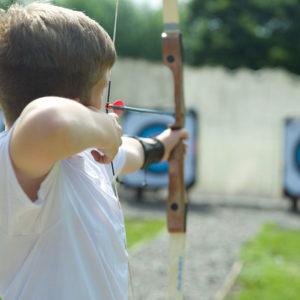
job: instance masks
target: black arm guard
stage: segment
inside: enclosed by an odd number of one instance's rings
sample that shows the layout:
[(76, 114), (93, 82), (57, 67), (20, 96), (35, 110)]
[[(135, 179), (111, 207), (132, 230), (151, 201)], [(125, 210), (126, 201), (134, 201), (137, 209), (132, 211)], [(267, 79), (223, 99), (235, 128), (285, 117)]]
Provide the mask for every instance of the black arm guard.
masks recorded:
[(150, 164), (160, 162), (163, 157), (165, 153), (165, 148), (162, 142), (156, 138), (149, 138), (137, 137), (133, 136), (131, 137), (139, 141), (143, 148), (144, 154), (144, 162), (142, 168), (143, 169), (147, 168)]

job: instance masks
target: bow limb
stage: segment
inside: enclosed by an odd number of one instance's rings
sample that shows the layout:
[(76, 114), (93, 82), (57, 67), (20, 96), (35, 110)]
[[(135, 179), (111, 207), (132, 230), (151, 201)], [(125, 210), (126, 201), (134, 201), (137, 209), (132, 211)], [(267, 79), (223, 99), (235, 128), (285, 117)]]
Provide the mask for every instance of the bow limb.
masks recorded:
[[(168, 300), (183, 300), (184, 267), (185, 263), (185, 239), (186, 227), (187, 205), (187, 199), (184, 178), (184, 146), (182, 141), (174, 148), (169, 159), (169, 190), (167, 204), (167, 220), (168, 230), (170, 234), (169, 253), (169, 257)], [(181, 34), (179, 27), (179, 22), (178, 5), (177, 0), (163, 0), (163, 10), (164, 32), (162, 33), (163, 53), (163, 59), (164, 63), (171, 71), (173, 75), (174, 89), (175, 121), (171, 128), (173, 130), (179, 129), (184, 127), (185, 119), (185, 109), (183, 87), (182, 43)]]

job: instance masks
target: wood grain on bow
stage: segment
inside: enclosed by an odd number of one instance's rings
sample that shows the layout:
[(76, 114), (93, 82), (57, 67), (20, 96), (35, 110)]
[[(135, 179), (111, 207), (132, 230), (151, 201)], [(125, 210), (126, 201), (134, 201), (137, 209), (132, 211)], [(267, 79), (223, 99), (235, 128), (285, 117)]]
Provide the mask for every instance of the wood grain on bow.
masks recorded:
[[(167, 204), (167, 218), (168, 230), (170, 234), (169, 265), (168, 300), (176, 300), (183, 299), (183, 293), (185, 254), (185, 238), (186, 226), (187, 204), (187, 199), (184, 180), (184, 146), (181, 141), (174, 149), (169, 159), (169, 194)], [(185, 120), (185, 110), (183, 88), (182, 42), (179, 26), (179, 22), (178, 5), (177, 0), (163, 0), (163, 11), (164, 31), (162, 35), (163, 47), (163, 59), (164, 63), (171, 71), (173, 75), (174, 87), (175, 123), (171, 126), (172, 130), (183, 128)]]

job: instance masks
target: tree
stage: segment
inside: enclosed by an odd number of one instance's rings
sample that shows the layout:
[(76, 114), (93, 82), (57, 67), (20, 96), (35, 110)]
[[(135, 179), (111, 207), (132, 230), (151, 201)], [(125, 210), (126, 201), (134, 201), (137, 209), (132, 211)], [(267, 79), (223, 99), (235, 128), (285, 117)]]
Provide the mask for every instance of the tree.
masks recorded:
[[(197, 66), (202, 65), (222, 65), (231, 69), (242, 67), (257, 69), (264, 67), (281, 67), (300, 75), (300, 61), (297, 56), (300, 51), (300, 41), (298, 37), (300, 30), (300, 5), (299, 0), (190, 0), (181, 5), (182, 25), (186, 63)], [(160, 34), (162, 30), (162, 20), (161, 9), (155, 10), (146, 7), (135, 6), (130, 0), (120, 1), (116, 46), (119, 55), (136, 58), (144, 58), (150, 60), (161, 60), (161, 43)], [(67, 7), (85, 12), (89, 16), (99, 22), (112, 36), (115, 10), (115, 0), (52, 0), (54, 4)], [(0, 7), (5, 9), (15, 1), (5, 0), (0, 0)]]
[(298, 38), (300, 27), (300, 6), (298, 0), (191, 0), (187, 8), (187, 13), (185, 26), (186, 36), (187, 59), (190, 64), (197, 65), (223, 65), (232, 69), (244, 66), (254, 69), (258, 69), (266, 66), (275, 67), (283, 67), (295, 73), (300, 73), (300, 62), (298, 55), (300, 48), (300, 41)]
[(0, 0), (0, 9), (4, 9), (5, 10), (15, 2), (14, 0)]
[[(123, 56), (139, 58), (146, 58), (151, 60), (160, 59), (161, 55), (161, 47), (160, 34), (162, 25), (161, 22), (161, 14), (146, 7), (137, 7), (133, 5), (131, 1), (120, 1), (117, 29), (116, 48), (118, 52), (118, 55)], [(87, 1), (77, 0), (54, 0), (53, 2), (58, 5), (78, 10), (83, 11), (90, 17), (99, 22), (110, 34), (112, 37), (113, 31), (115, 8), (115, 1), (109, 0), (91, 0)]]

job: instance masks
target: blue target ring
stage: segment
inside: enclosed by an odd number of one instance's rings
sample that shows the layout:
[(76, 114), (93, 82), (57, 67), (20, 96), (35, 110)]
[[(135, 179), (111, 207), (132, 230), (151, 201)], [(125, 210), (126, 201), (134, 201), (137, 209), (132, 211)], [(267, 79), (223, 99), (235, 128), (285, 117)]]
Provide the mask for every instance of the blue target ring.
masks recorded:
[[(156, 123), (155, 125), (151, 124), (143, 128), (138, 132), (138, 136), (147, 138), (156, 136), (168, 128), (164, 123), (158, 124), (160, 123)], [(168, 163), (166, 162), (162, 162), (158, 163), (155, 163), (150, 165), (147, 169), (148, 172), (159, 174), (167, 173), (168, 171)]]
[(298, 141), (295, 147), (294, 154), (294, 158), (296, 167), (299, 173), (300, 171), (300, 141)]

